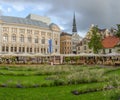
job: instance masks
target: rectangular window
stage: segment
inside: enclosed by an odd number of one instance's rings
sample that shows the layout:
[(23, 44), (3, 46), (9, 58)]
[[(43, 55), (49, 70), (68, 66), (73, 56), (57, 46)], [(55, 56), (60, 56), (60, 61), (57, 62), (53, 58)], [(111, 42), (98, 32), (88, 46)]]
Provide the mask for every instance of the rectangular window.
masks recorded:
[(16, 42), (16, 35), (13, 35), (12, 38), (12, 42)]
[(45, 34), (45, 32), (40, 32), (42, 33), (40, 34), (44, 36)]
[(30, 52), (32, 52), (32, 48), (30, 48)]
[(86, 41), (84, 41), (84, 44), (86, 44)]
[(14, 47), (14, 51), (17, 52), (17, 47)]
[(17, 28), (12, 28), (12, 33), (17, 33)]
[(3, 27), (3, 32), (9, 32), (9, 28), (7, 27)]
[(51, 33), (49, 32), (48, 31), (47, 36), (51, 37)]
[(55, 52), (57, 52), (57, 49), (55, 49)]
[(109, 49), (109, 53), (112, 53), (112, 49)]
[(57, 39), (55, 42), (56, 45), (58, 45)]
[(34, 48), (34, 52), (36, 53), (36, 48)]
[(30, 37), (28, 37), (28, 42), (32, 43), (30, 42), (32, 42), (32, 38)]
[(84, 50), (86, 50), (86, 46), (84, 46)]
[(45, 38), (42, 38), (42, 39), (41, 43), (44, 44), (45, 44)]
[(25, 52), (25, 48), (23, 46), (22, 48), (22, 52)]
[(39, 48), (37, 48), (37, 52), (39, 53)]
[(5, 52), (5, 46), (2, 46), (2, 52)]
[(29, 52), (29, 47), (27, 47), (27, 52)]
[(35, 43), (38, 43), (38, 37), (35, 37)]
[(3, 41), (6, 42), (8, 42), (8, 35), (4, 35), (3, 37)]
[(21, 47), (19, 47), (19, 52), (21, 52)]
[(105, 54), (106, 53), (104, 48), (103, 50), (103, 54)]
[(10, 51), (9, 50), (8, 45), (6, 48), (6, 52)]
[(32, 34), (32, 30), (28, 29), (27, 30), (27, 34)]
[(11, 52), (13, 52), (13, 47), (11, 47)]
[(19, 33), (25, 33), (25, 29), (19, 29)]
[(24, 42), (24, 36), (21, 36), (20, 38), (20, 42)]
[(37, 35), (39, 34), (39, 31), (35, 30), (37, 31), (34, 31), (34, 34)]

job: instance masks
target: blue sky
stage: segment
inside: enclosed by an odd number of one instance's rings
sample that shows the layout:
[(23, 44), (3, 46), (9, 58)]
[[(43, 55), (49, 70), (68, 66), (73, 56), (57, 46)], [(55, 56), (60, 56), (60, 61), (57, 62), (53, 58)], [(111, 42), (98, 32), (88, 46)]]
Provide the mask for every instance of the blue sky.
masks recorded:
[(24, 17), (28, 15), (29, 13), (33, 13), (38, 14), (44, 16), (46, 11), (48, 11), (46, 10), (50, 8), (46, 6), (48, 5), (37, 6), (30, 4), (26, 5), (28, 4), (23, 4), (19, 3), (21, 4), (17, 3), (13, 4), (9, 3), (3, 3), (5, 2), (1, 3), (0, 2), (1, 6), (0, 4), (0, 10), (1, 10), (3, 15), (13, 16)]
[(63, 31), (71, 33), (72, 29), (73, 14), (75, 10), (76, 16), (77, 28), (78, 32), (81, 36), (85, 36), (85, 35), (89, 29), (90, 25), (93, 24), (98, 25), (99, 28), (110, 28), (115, 26), (115, 25), (120, 23), (120, 8), (119, 3), (120, 5), (120, 0), (0, 0), (0, 12), (2, 12), (2, 15), (13, 16), (21, 17), (25, 17), (29, 14), (31, 13), (39, 15), (44, 16), (50, 17), (52, 21), (53, 22), (59, 25), (59, 26)]

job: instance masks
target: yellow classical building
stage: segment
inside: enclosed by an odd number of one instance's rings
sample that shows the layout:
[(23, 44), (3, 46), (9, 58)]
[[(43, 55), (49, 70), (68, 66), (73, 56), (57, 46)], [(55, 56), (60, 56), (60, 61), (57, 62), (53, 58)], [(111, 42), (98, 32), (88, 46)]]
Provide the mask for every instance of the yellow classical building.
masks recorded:
[[(27, 18), (23, 18), (8, 16), (0, 16), (0, 53), (2, 54), (9, 53), (25, 53), (37, 54), (37, 53), (41, 54), (45, 54), (54, 53), (59, 54), (60, 52), (60, 35), (61, 31), (59, 27), (55, 24), (50, 22), (50, 19), (46, 17), (45, 18), (37, 15), (31, 14), (26, 17)], [(49, 44), (49, 40), (51, 40), (51, 44)], [(50, 48), (51, 50), (51, 51), (49, 50)]]

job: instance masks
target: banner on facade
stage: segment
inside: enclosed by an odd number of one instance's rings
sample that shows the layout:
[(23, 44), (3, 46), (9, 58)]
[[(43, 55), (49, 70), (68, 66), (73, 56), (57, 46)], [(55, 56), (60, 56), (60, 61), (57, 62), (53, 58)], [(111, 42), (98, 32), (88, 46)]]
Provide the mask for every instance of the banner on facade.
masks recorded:
[(48, 52), (51, 53), (52, 53), (52, 39), (49, 39), (48, 41), (49, 45)]

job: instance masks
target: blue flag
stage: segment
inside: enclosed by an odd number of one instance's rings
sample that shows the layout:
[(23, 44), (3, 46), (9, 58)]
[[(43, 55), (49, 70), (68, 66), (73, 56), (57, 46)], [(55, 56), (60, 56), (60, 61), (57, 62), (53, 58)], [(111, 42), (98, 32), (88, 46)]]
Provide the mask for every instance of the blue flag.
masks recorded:
[(48, 41), (49, 45), (48, 52), (51, 53), (52, 53), (52, 39), (49, 39)]

